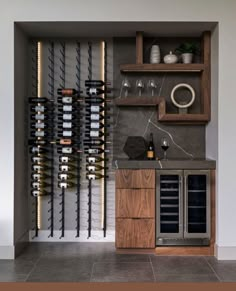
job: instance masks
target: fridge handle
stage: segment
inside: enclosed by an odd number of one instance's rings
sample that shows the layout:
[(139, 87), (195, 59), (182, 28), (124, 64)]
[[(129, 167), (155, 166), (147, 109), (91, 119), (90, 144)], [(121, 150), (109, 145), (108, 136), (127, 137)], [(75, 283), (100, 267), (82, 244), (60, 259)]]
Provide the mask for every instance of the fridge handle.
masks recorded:
[(188, 195), (187, 190), (188, 192), (187, 181), (187, 175), (185, 175), (184, 178), (184, 204), (183, 202), (184, 208), (184, 236), (187, 232), (187, 228), (188, 220), (187, 214), (188, 216)]

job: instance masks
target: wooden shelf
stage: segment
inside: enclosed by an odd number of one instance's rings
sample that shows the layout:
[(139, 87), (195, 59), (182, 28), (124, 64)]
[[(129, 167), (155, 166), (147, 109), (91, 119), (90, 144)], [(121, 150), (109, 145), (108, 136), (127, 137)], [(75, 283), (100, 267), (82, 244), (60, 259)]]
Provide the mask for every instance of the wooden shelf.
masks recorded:
[(134, 97), (118, 98), (115, 100), (115, 104), (118, 106), (143, 106), (156, 106), (161, 102), (163, 98), (159, 97), (148, 97), (150, 96), (144, 97), (145, 96), (141, 97)]
[(141, 72), (139, 73), (148, 72), (152, 73), (151, 72), (155, 73), (162, 72), (187, 72), (189, 73), (200, 72), (204, 71), (206, 65), (198, 63), (192, 64), (184, 64), (180, 63), (172, 64), (167, 64), (161, 63), (159, 64), (126, 64), (120, 65), (120, 71), (128, 73), (129, 72)]

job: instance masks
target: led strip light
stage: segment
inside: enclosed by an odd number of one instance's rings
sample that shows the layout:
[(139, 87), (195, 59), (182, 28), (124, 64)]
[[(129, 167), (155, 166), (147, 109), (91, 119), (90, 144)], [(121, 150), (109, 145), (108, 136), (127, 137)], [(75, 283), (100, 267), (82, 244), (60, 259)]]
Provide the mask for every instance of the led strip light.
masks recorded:
[[(42, 97), (42, 65), (41, 61), (42, 55), (42, 44), (39, 40), (37, 43), (37, 96), (38, 98)], [(38, 229), (41, 229), (41, 198), (39, 195), (37, 198), (37, 225)], [(40, 137), (38, 137), (38, 140), (40, 140)], [(40, 112), (37, 113), (40, 114)], [(37, 130), (40, 131), (40, 129)], [(39, 148), (41, 147), (39, 146), (38, 146)], [(40, 156), (40, 154), (37, 155)], [(42, 121), (37, 121), (40, 122)], [(40, 191), (40, 186), (39, 189)], [(39, 106), (39, 103), (38, 104)]]
[[(101, 43), (101, 80), (104, 81), (105, 81), (105, 63), (104, 59), (105, 55), (105, 43), (103, 40)], [(103, 229), (104, 225), (104, 189), (105, 177), (103, 177), (101, 183), (101, 226)], [(105, 166), (105, 160), (101, 161), (101, 166), (104, 168)], [(105, 148), (105, 143), (100, 147), (104, 150)], [(103, 176), (105, 173), (104, 169), (102, 169), (101, 172)], [(102, 159), (104, 159), (104, 151), (101, 155)], [(101, 105), (105, 107), (105, 102), (104, 101)], [(105, 141), (105, 137), (103, 134), (102, 140)], [(106, 96), (103, 93), (101, 97), (103, 98)], [(103, 126), (102, 131), (104, 134), (104, 128)], [(104, 90), (105, 88), (103, 85), (102, 89)], [(105, 119), (105, 116), (104, 117)]]

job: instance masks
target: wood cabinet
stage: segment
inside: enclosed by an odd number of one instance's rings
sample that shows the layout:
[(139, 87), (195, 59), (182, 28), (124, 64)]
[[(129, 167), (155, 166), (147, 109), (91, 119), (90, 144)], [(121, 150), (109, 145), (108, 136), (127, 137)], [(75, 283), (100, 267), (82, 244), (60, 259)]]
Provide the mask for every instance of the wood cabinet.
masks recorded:
[(155, 248), (155, 170), (143, 169), (145, 170), (117, 170), (116, 173), (116, 248)]

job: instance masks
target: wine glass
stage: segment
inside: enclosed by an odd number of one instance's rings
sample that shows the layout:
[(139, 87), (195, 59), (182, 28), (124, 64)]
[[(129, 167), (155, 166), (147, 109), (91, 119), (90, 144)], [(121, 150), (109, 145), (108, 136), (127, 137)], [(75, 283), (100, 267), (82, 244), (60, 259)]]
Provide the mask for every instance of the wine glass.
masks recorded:
[(138, 90), (138, 95), (141, 96), (142, 92), (142, 91), (144, 88), (144, 82), (140, 79), (136, 81), (136, 87)]
[(151, 96), (154, 96), (154, 92), (157, 87), (157, 82), (156, 84), (155, 80), (151, 79), (150, 81), (149, 79), (147, 86), (151, 91)]
[(122, 81), (122, 88), (126, 89), (125, 90), (125, 97), (129, 96), (128, 95), (128, 92), (131, 87), (129, 80), (126, 78)]
[(169, 140), (166, 138), (162, 138), (161, 141), (161, 146), (164, 151), (164, 160), (167, 160), (167, 153), (166, 152), (169, 147)]

